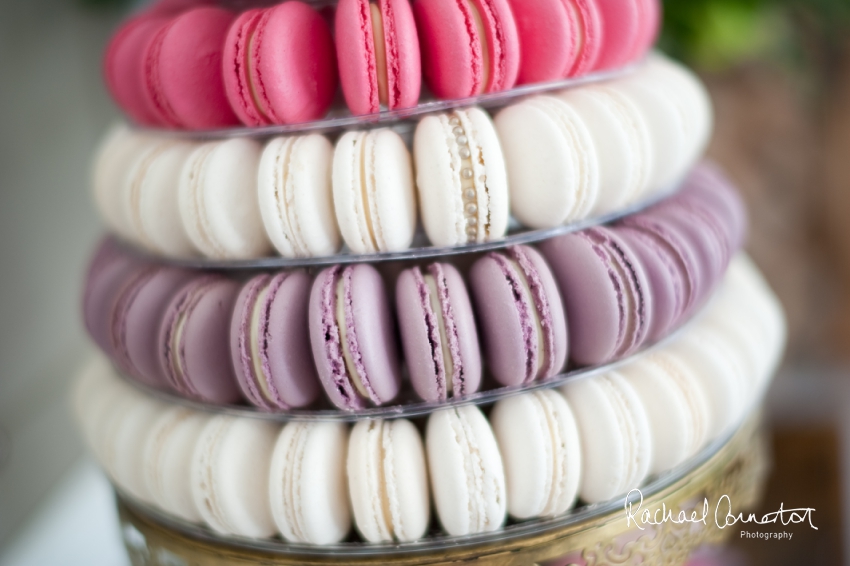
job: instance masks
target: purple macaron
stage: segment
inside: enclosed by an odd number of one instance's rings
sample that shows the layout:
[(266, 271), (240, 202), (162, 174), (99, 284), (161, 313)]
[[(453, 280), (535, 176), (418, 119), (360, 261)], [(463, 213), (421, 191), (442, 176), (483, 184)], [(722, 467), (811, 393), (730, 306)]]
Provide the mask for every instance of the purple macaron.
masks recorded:
[(597, 227), (554, 238), (543, 243), (540, 248), (552, 268), (562, 294), (569, 323), (571, 358), (576, 364), (583, 366), (599, 365), (629, 355), (643, 344), (649, 333), (653, 308), (653, 299), (648, 279), (636, 254), (611, 228)]
[(138, 271), (126, 281), (117, 295), (111, 311), (110, 322), (111, 345), (115, 363), (124, 371), (147, 385), (161, 388), (169, 386), (159, 360), (158, 334), (161, 321), (166, 309), (175, 293), (191, 279), (191, 273), (185, 270), (156, 266), (152, 266)]
[(465, 283), (455, 267), (444, 263), (434, 263), (423, 269), (414, 267), (401, 272), (396, 285), (396, 307), (405, 358), (413, 388), (423, 400), (435, 402), (476, 392), (481, 384), (481, 356), (474, 315)]
[(502, 385), (511, 386), (548, 378), (563, 370), (568, 355), (568, 332), (563, 305), (556, 282), (546, 262), (535, 249), (524, 246), (507, 248), (503, 253), (490, 253), (476, 261), (470, 271), (470, 284), (483, 339), (485, 356), (490, 374)]
[(158, 341), (160, 363), (168, 381), (174, 390), (182, 395), (217, 404), (232, 403), (241, 399), (230, 355), (230, 323), (236, 299), (240, 289), (238, 282), (215, 275), (198, 276), (178, 290), (166, 310), (160, 325)]
[(311, 292), (309, 308), (309, 328), (313, 354), (320, 380), (330, 400), (339, 408), (349, 410), (364, 408), (369, 403), (380, 405), (393, 400), (398, 394), (401, 382), (399, 361), (391, 311), (383, 280), (375, 268), (367, 263), (347, 266), (333, 266), (322, 271), (315, 280)]
[(258, 407), (271, 410), (303, 407), (312, 403), (320, 393), (318, 378), (311, 354), (308, 332), (308, 309), (311, 279), (304, 271), (298, 270), (274, 275), (262, 274), (251, 279), (243, 286), (235, 305), (230, 328), (231, 352), (236, 377), (246, 399)]

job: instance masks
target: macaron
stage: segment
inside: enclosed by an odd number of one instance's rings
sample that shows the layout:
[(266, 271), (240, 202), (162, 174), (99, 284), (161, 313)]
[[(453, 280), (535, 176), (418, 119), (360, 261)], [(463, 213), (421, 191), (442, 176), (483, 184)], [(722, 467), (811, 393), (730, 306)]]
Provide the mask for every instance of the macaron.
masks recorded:
[(373, 265), (363, 263), (346, 266), (333, 266), (322, 271), (314, 281), (309, 301), (309, 328), (312, 351), (320, 379), (328, 397), (339, 409), (350, 410), (364, 408), (369, 404), (380, 405), (393, 400), (400, 390), (401, 376), (393, 320), (383, 280)]
[(504, 523), (507, 505), (507, 498), (504, 467), (497, 443), (490, 425), (480, 409), (475, 406), (442, 409), (432, 413), (428, 419), (426, 433), (426, 450), (435, 509), (443, 529), (451, 536), (462, 536), (498, 530)]
[(353, 252), (358, 254), (405, 250), (411, 245), (416, 227), (416, 194), (410, 153), (401, 137), (390, 129), (346, 132), (338, 141), (334, 152), (332, 181), (335, 214), (344, 241)]
[(109, 321), (112, 354), (117, 365), (130, 375), (150, 386), (167, 389), (168, 383), (160, 363), (158, 339), (160, 323), (174, 294), (191, 280), (192, 274), (185, 270), (159, 266), (151, 266), (137, 272), (126, 280), (117, 294), (111, 310)]
[(258, 203), (257, 178), (262, 148), (257, 142), (246, 138), (233, 138), (227, 140), (206, 143), (196, 148), (189, 157), (182, 170), (178, 190), (178, 200), (179, 210), (187, 235), (197, 249), (207, 257), (219, 259), (246, 259), (260, 257), (267, 254), (271, 248), (268, 237), (264, 229)]
[(445, 263), (435, 263), (423, 268), (413, 267), (402, 272), (396, 282), (396, 309), (405, 358), (411, 382), (418, 395), (425, 401), (444, 401), (451, 397), (460, 397), (477, 391), (481, 382), (481, 356), (476, 324), (467, 288), (461, 276), (453, 265)]
[(506, 233), (508, 221), (508, 189), (505, 162), (497, 132), (488, 115), (481, 109), (473, 107), (463, 110), (456, 110), (451, 113), (428, 116), (419, 122), (414, 135), (414, 156), (417, 174), (416, 180), (424, 228), (432, 244), (439, 247), (491, 241), (502, 237)]
[(645, 272), (635, 254), (614, 230), (600, 226), (554, 238), (541, 244), (540, 249), (548, 261), (563, 297), (569, 329), (571, 358), (576, 364), (583, 366), (599, 365), (629, 355), (645, 342), (652, 322), (653, 298)]
[(601, 23), (604, 40), (594, 70), (606, 70), (620, 67), (629, 62), (637, 60), (648, 48), (654, 40), (658, 30), (660, 9), (657, 0), (595, 0)]
[(351, 529), (351, 513), (346, 475), (346, 456), (349, 432), (347, 425), (336, 422), (292, 422), (284, 426), (274, 442), (266, 493), (266, 502), (270, 500), (273, 519), (278, 531), (288, 541), (320, 545), (341, 542)]
[(247, 126), (300, 123), (320, 118), (325, 115), (334, 97), (337, 85), (337, 71), (334, 45), (328, 24), (320, 14), (306, 3), (292, 0), (266, 9), (254, 9), (243, 12), (234, 21), (222, 42), (223, 81), (227, 99), (236, 115)]
[(330, 255), (339, 251), (341, 240), (333, 206), (332, 173), (333, 147), (325, 136), (313, 135), (272, 138), (265, 146), (259, 163), (258, 182), (259, 207), (265, 231), (278, 253), (287, 258), (299, 258)]
[(311, 280), (306, 272), (299, 270), (272, 275), (261, 274), (251, 279), (242, 287), (234, 307), (230, 329), (230, 345), (233, 364), (237, 379), (244, 396), (253, 404), (264, 409), (284, 409), (307, 406), (319, 396), (320, 388), (310, 349), (308, 329), (308, 309)]
[(520, 42), (513, 13), (507, 0), (474, 0), (467, 2), (457, 2), (450, 0), (415, 0), (413, 6), (416, 19), (422, 54), (422, 67), (424, 79), (430, 90), (439, 98), (445, 99), (470, 97), (485, 93), (507, 90), (516, 83), (520, 65)]
[(188, 236), (180, 215), (178, 203), (178, 190), (181, 171), (197, 144), (164, 139), (147, 147), (145, 151), (140, 152), (130, 166), (122, 188), (123, 217), (127, 220), (127, 232), (136, 244), (156, 253), (179, 258), (189, 257), (197, 254), (197, 250)]
[(615, 372), (571, 382), (560, 389), (574, 413), (582, 448), (582, 468), (579, 494), (582, 501), (589, 504), (598, 503), (610, 500), (640, 486), (647, 476), (652, 463), (653, 443), (652, 432), (646, 410), (634, 388), (623, 376)]
[(550, 228), (585, 218), (596, 206), (601, 189), (602, 173), (605, 157), (598, 154), (592, 132), (580, 113), (571, 105), (556, 96), (536, 96), (509, 106), (498, 113), (494, 121), (503, 147), (509, 183), (511, 212), (521, 224), (533, 229)]
[[(637, 105), (621, 93), (604, 85), (594, 85), (563, 91), (560, 95), (581, 117), (587, 126), (599, 160), (600, 185), (598, 198), (593, 213), (600, 214), (613, 211), (632, 201), (645, 190), (649, 183), (653, 156), (649, 128), (645, 119)], [(625, 5), (634, 0), (628, 0)]]
[(146, 12), (125, 21), (112, 36), (106, 48), (103, 64), (103, 73), (106, 85), (113, 99), (136, 123), (144, 125), (155, 125), (159, 123), (159, 119), (143, 92), (144, 85), (143, 58), (147, 45), (162, 26), (168, 23), (169, 19), (163, 15), (154, 15)]
[(335, 18), (335, 37), (341, 85), (347, 104), (353, 115), (373, 114), (379, 112), (382, 106), (391, 110), (407, 108), (417, 105), (420, 91), (422, 75), (419, 41), (412, 10), (408, 0), (342, 0), (337, 4)]
[[(484, 345), (485, 358), (489, 372), (502, 385), (513, 386), (551, 377), (560, 372), (566, 362), (568, 351), (568, 334), (563, 305), (557, 284), (546, 262), (535, 249), (524, 246), (509, 247), (504, 253), (492, 252), (477, 260), (470, 270), (469, 277)], [(581, 327), (573, 326), (578, 332)]]
[(275, 442), (280, 429), (278, 425), (262, 420), (241, 418), (225, 415), (215, 415), (202, 429), (192, 454), (190, 469), (191, 492), (195, 506), (205, 522), (213, 531), (225, 535), (234, 535), (251, 538), (268, 538), (276, 532), (269, 497), (270, 463)]
[(159, 29), (148, 44), (142, 57), (143, 77), (142, 92), (159, 124), (178, 128), (195, 129), (205, 129), (225, 127), (238, 124), (238, 120), (231, 108), (226, 96), (222, 74), (222, 51), (225, 37), (234, 16), (232, 12), (216, 7), (199, 7), (187, 11), (175, 17)]
[(575, 504), (581, 477), (582, 453), (577, 426), (572, 410), (562, 395), (555, 390), (543, 390), (503, 399), (495, 404), (490, 419), (502, 457), (505, 469), (509, 515), (519, 520), (537, 517), (550, 517), (563, 514)]
[(357, 422), (351, 432), (348, 445), (347, 470), (348, 485), (356, 528), (367, 542), (410, 542), (423, 538), (430, 523), (430, 504), (428, 478), (424, 447), (419, 431), (410, 421), (402, 419), (392, 420), (362, 420)]
[(204, 519), (194, 503), (191, 484), (191, 469), (193, 452), (201, 433), (211, 417), (206, 414), (177, 406), (170, 406), (161, 411), (152, 421), (144, 443), (141, 448), (142, 462), (142, 472), (153, 503), (161, 509), (185, 520), (198, 524)]
[(632, 385), (646, 410), (653, 440), (650, 474), (659, 474), (672, 469), (697, 452), (706, 441), (710, 419), (709, 406), (703, 390), (689, 363), (684, 363), (675, 357), (667, 355), (665, 350), (651, 354), (623, 367), (619, 371)]
[(181, 395), (219, 404), (232, 403), (242, 399), (230, 357), (229, 334), (231, 318), (239, 290), (239, 283), (213, 274), (194, 278), (175, 293), (162, 318), (158, 338), (160, 364), (171, 387)]

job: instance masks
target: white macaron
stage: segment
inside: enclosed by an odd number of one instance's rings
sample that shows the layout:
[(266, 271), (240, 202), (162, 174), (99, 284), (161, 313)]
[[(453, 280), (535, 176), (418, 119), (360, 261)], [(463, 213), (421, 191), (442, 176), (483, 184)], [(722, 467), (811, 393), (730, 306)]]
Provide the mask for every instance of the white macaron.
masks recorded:
[(370, 542), (413, 541), (421, 538), (429, 527), (430, 507), (427, 467), (422, 439), (417, 429), (410, 421), (399, 419), (395, 420), (361, 420), (353, 427), (349, 441), (347, 468), (349, 490), (356, 527), (366, 541)]
[(338, 141), (334, 152), (332, 177), (334, 207), (336, 216), (343, 239), (352, 251), (359, 254), (403, 250), (410, 247), (416, 228), (416, 198), (411, 157), (405, 143), (397, 133), (389, 129), (347, 132)]
[(575, 504), (581, 476), (581, 449), (577, 426), (571, 408), (559, 392), (552, 390), (544, 390), (507, 398), (496, 403), (490, 417), (504, 464), (507, 485), (508, 513), (516, 519), (557, 516), (564, 513)]
[(490, 117), (480, 108), (473, 107), (463, 110), (456, 110), (452, 113), (427, 116), (419, 122), (414, 135), (414, 155), (416, 166), (416, 181), (418, 188), (422, 218), (426, 234), (434, 246), (441, 247), (488, 241), (500, 238), (507, 232), (509, 197), (505, 162), (499, 138)]
[(306, 423), (292, 422), (284, 426), (275, 443), (272, 456), (267, 495), (271, 502), (271, 508), (275, 524), (282, 535), (287, 541), (315, 544), (331, 544), (343, 540), (351, 529), (351, 515), (346, 477), (346, 458), (349, 432), (347, 425), (333, 422)]
[(428, 420), (426, 435), (426, 448), (434, 503), (440, 522), (447, 533), (453, 536), (461, 536), (498, 530), (504, 523), (507, 505), (507, 498), (503, 463), (492, 429), (480, 409), (474, 406), (463, 406), (456, 408), (447, 408), (432, 413)]
[(276, 250), (283, 256), (289, 258), (300, 258), (335, 254), (342, 243), (334, 212), (331, 176), (333, 157), (333, 146), (325, 136), (314, 134), (305, 136), (280, 137), (270, 140), (265, 146), (259, 163), (258, 186), (258, 196), (261, 215), (267, 233)]

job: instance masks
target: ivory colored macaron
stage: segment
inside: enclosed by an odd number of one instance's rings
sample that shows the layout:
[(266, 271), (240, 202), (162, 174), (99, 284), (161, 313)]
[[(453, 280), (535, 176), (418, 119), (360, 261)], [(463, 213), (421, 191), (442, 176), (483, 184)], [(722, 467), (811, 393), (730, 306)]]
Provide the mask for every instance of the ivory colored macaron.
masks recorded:
[(347, 464), (348, 485), (356, 528), (363, 538), (370, 542), (409, 542), (424, 537), (430, 521), (430, 503), (427, 468), (423, 443), (419, 432), (411, 422), (403, 419), (392, 420), (361, 420), (353, 427), (349, 440)]
[(615, 371), (601, 376), (571, 382), (561, 389), (574, 413), (583, 450), (581, 481), (579, 490), (580, 498), (587, 503), (597, 503), (610, 500), (640, 486), (645, 479), (652, 465), (653, 443), (652, 432), (646, 410), (637, 393), (627, 380)]
[(224, 415), (218, 415), (211, 418), (201, 431), (193, 452), (191, 466), (191, 489), (195, 506), (208, 526), (222, 535), (235, 535), (252, 538), (264, 538), (272, 536), (275, 530), (268, 493), (269, 479), (269, 466), (276, 439), (280, 429), (278, 425), (262, 420), (241, 418)]
[(274, 444), (268, 480), (267, 501), (271, 501), (271, 510), (277, 529), (287, 541), (321, 545), (339, 542), (345, 538), (351, 527), (351, 514), (346, 475), (346, 457), (349, 431), (346, 424), (331, 422), (320, 422), (314, 423), (292, 422), (283, 427)]
[(465, 110), (456, 110), (450, 114), (430, 115), (419, 122), (414, 135), (414, 157), (416, 165), (416, 179), (424, 228), (432, 244), (438, 247), (485, 242), (500, 238), (506, 233), (508, 221), (508, 188), (504, 157), (497, 132), (488, 115), (479, 108), (473, 107)]
[(257, 142), (246, 138), (235, 138), (227, 140), (212, 142), (201, 145), (190, 155), (181, 172), (178, 194), (178, 202), (181, 217), (188, 236), (197, 249), (207, 257), (219, 259), (243, 259), (260, 257), (268, 253), (271, 247), (262, 223), (257, 196), (257, 178), (262, 148)]
[(502, 456), (505, 469), (509, 515), (520, 520), (535, 517), (550, 517), (563, 514), (575, 504), (581, 477), (582, 450), (577, 427), (572, 410), (562, 395), (554, 390), (543, 390), (503, 399), (494, 406), (490, 419)]
[(441, 524), (449, 535), (458, 536), (495, 531), (504, 523), (507, 506), (507, 498), (504, 468), (498, 446), (490, 425), (480, 409), (473, 405), (443, 409), (432, 413), (428, 420), (426, 435), (426, 448), (431, 484), (435, 507)]
[(343, 239), (352, 251), (359, 254), (403, 250), (408, 248), (412, 242), (416, 226), (416, 194), (410, 153), (401, 137), (391, 129), (365, 130), (345, 133), (337, 142), (333, 160), (333, 192), (335, 213)]
[(333, 205), (332, 176), (333, 147), (325, 136), (314, 135), (272, 138), (265, 146), (259, 163), (258, 184), (259, 207), (266, 233), (277, 251), (284, 257), (297, 258), (330, 255), (338, 251), (341, 241)]

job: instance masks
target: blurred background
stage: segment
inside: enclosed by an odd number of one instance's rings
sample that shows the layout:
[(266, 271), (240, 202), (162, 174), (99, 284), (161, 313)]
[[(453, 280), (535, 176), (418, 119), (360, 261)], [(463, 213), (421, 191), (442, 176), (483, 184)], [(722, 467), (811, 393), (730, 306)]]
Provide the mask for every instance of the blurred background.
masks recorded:
[[(784, 303), (791, 329), (787, 360), (770, 393), (767, 411), (772, 433), (774, 467), (763, 508), (814, 507), (817, 531), (798, 528), (791, 542), (733, 541), (731, 551), (716, 560), (726, 564), (850, 564), (850, 523), (842, 510), (850, 508), (850, 181), (850, 0), (665, 0), (665, 28), (658, 47), (695, 68), (709, 86), (716, 108), (716, 131), (709, 151), (743, 190), (753, 219), (748, 249)], [(78, 313), (82, 271), (101, 228), (89, 195), (89, 160), (100, 135), (117, 115), (100, 78), (101, 53), (110, 32), (133, 5), (123, 0), (0, 0), (0, 321), (0, 535), (0, 565), (41, 564), (33, 550), (48, 532), (52, 544), (65, 545), (68, 564), (125, 564), (115, 523), (101, 515), (80, 510), (109, 504), (109, 493), (85, 456), (70, 417), (68, 391), (73, 372), (89, 350)], [(85, 501), (69, 495), (68, 486), (85, 486)]]

